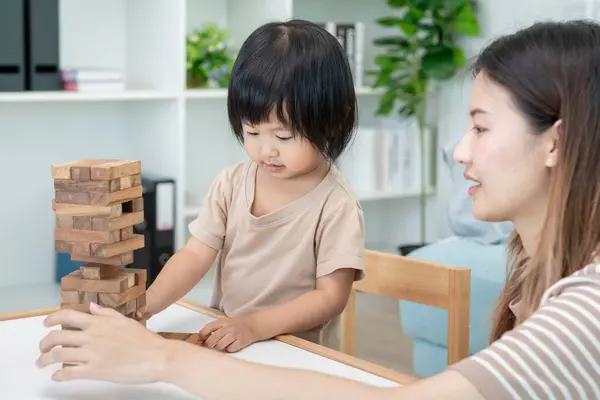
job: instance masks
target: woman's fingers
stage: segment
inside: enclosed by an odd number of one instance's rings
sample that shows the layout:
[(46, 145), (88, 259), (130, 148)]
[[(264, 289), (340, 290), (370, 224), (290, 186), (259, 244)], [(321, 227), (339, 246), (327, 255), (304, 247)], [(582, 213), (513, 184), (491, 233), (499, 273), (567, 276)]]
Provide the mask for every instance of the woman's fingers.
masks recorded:
[(88, 352), (85, 348), (79, 347), (56, 347), (49, 351), (41, 354), (37, 360), (36, 365), (41, 368), (57, 363), (86, 363), (89, 359)]
[(63, 325), (84, 330), (88, 328), (92, 324), (95, 319), (89, 314), (82, 312), (74, 310), (68, 309), (62, 309), (50, 315), (45, 318), (43, 322), (44, 326), (49, 327)]
[(53, 373), (52, 378), (55, 381), (66, 381), (78, 379), (93, 379), (96, 377), (92, 374), (90, 374), (89, 367), (85, 364), (80, 364), (82, 365), (77, 365), (65, 367), (59, 369)]
[(61, 345), (61, 346), (78, 347), (83, 345), (87, 343), (86, 338), (82, 331), (68, 330), (53, 330), (47, 335), (42, 339), (39, 345), (40, 351), (43, 353), (47, 352), (51, 350), (55, 347)]

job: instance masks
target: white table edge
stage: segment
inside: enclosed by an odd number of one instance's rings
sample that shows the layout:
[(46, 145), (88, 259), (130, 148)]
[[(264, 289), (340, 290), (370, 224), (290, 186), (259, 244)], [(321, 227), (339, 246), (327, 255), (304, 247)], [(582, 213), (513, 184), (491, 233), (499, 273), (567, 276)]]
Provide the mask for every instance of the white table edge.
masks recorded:
[[(280, 335), (273, 339), (284, 343), (332, 360), (380, 377), (403, 385), (416, 381), (418, 378), (411, 376), (365, 360), (359, 359), (353, 356), (297, 337), (292, 335)], [(0, 322), (10, 320), (40, 316), (50, 314), (59, 310), (61, 307), (48, 308), (4, 314), (0, 314)], [(210, 317), (217, 318), (222, 318), (225, 316), (221, 312), (196, 302), (185, 299), (180, 299), (176, 304)]]

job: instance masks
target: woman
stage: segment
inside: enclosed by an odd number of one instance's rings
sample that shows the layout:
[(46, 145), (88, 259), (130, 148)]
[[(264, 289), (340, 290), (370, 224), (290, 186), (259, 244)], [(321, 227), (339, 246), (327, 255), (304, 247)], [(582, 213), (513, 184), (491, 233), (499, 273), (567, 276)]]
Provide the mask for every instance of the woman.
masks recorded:
[[(570, 399), (600, 398), (600, 269), (594, 254), (600, 238), (600, 26), (579, 21), (564, 23), (541, 23), (495, 41), (481, 53), (474, 66), (475, 81), (470, 104), (470, 128), (455, 150), (455, 159), (466, 166), (465, 177), (475, 183), (469, 190), (473, 197), (473, 215), (483, 221), (511, 221), (516, 229), (510, 246), (511, 274), (495, 312), (490, 346), (482, 352), (449, 367), (446, 372), (404, 387), (383, 389), (315, 373), (251, 364), (208, 349), (162, 339), (112, 310), (92, 307), (92, 315), (65, 310), (50, 316), (45, 321), (47, 326), (72, 325), (83, 331), (55, 331), (41, 341), (40, 367), (59, 362), (79, 362), (83, 365), (58, 370), (56, 380), (93, 379), (133, 383), (166, 381), (208, 399), (270, 399), (274, 398), (301, 399), (341, 398), (346, 399)], [(53, 351), (57, 345), (74, 346)]]

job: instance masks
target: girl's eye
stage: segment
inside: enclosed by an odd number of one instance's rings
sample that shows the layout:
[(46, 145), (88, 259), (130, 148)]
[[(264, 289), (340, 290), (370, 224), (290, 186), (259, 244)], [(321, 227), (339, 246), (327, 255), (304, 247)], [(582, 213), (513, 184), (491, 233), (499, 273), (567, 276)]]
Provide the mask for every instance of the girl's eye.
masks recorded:
[(293, 138), (291, 137), (281, 137), (277, 136), (279, 140), (280, 139), (282, 141), (287, 141)]
[(258, 133), (256, 132), (247, 132), (246, 131), (247, 135), (252, 136), (258, 136)]
[(481, 127), (475, 126), (474, 125), (473, 130), (476, 134), (480, 134), (484, 132), (485, 130), (486, 132), (486, 129)]

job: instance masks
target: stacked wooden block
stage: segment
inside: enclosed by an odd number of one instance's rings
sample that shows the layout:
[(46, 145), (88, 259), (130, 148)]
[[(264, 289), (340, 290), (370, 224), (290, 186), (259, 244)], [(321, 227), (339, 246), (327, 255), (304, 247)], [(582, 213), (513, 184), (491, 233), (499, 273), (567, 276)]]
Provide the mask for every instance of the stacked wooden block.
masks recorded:
[(134, 251), (144, 247), (144, 236), (134, 233), (133, 226), (144, 221), (141, 172), (141, 161), (85, 159), (73, 162), (53, 165), (54, 192), (53, 209), (56, 213), (55, 246), (57, 252), (70, 254), (71, 260), (86, 263), (78, 270), (61, 278), (61, 307), (89, 312), (89, 305), (92, 301), (103, 306), (113, 308), (125, 315), (134, 318), (137, 311), (145, 305), (146, 281), (146, 269), (124, 268), (133, 261)]

